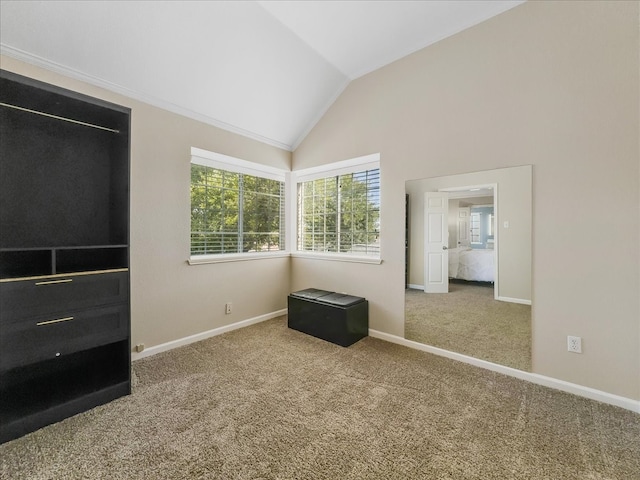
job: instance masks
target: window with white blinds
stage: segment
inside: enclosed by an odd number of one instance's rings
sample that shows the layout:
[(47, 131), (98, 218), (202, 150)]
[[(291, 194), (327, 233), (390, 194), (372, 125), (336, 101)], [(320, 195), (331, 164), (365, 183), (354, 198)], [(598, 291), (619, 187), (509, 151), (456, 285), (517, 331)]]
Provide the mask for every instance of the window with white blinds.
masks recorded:
[(315, 252), (332, 253), (380, 258), (380, 177), (379, 162), (370, 162), (364, 167), (356, 165), (346, 169), (336, 168), (335, 172), (327, 171), (320, 175), (316, 174), (307, 179), (303, 175), (297, 179), (297, 251), (302, 252)]
[(284, 174), (262, 166), (237, 159), (207, 152), (206, 156), (192, 156), (191, 165), (191, 239), (190, 244), (191, 256), (266, 252), (281, 251), (285, 249), (285, 191)]

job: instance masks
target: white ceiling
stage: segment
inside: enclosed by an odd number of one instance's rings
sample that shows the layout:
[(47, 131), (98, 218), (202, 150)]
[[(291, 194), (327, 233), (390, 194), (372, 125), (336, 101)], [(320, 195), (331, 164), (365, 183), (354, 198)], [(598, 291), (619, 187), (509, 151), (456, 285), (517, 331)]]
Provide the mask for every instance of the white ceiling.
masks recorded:
[(520, 4), (524, 0), (508, 1), (146, 1), (2, 1), (0, 5), (0, 47), (2, 53), (250, 137), (289, 150), (294, 149), (352, 80)]

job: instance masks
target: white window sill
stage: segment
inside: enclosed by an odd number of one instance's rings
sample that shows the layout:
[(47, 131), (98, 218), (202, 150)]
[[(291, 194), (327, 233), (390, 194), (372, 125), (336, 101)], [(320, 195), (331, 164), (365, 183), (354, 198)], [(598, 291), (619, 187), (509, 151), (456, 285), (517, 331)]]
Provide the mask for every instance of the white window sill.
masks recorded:
[(264, 259), (281, 258), (289, 256), (289, 252), (283, 251), (275, 251), (273, 252), (264, 252), (246, 253), (226, 254), (202, 255), (190, 256), (187, 262), (190, 265), (195, 265), (219, 263)]
[(360, 256), (345, 254), (331, 253), (303, 252), (298, 251), (290, 253), (293, 258), (303, 258), (319, 260), (349, 262), (355, 263), (378, 264), (382, 264), (382, 259), (377, 257), (365, 256)]
[(294, 252), (278, 251), (276, 252), (246, 253), (230, 254), (202, 255), (192, 256), (186, 261), (190, 265), (196, 265), (222, 263), (242, 261), (289, 257), (298, 258), (304, 258), (317, 260), (346, 262), (372, 264), (382, 264), (382, 259), (368, 256), (357, 256), (345, 254), (306, 252)]

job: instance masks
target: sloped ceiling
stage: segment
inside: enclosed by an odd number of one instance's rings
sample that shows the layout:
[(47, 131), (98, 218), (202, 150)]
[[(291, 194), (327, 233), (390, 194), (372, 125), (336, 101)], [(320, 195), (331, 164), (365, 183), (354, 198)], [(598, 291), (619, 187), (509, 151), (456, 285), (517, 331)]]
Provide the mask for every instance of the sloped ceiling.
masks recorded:
[(350, 81), (435, 42), (516, 6), (523, 1), (109, 1), (2, 1), (0, 5), (0, 51), (5, 54), (267, 143), (293, 151)]

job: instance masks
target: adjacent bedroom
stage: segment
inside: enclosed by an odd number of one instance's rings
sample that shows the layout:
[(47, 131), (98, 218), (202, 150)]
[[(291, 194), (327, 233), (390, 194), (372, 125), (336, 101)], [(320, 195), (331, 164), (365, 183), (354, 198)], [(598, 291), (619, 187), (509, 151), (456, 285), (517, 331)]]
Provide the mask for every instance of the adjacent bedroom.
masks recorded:
[(525, 166), (437, 178), (406, 181), (406, 226), (405, 339), (450, 352), (524, 371), (531, 371), (531, 196), (531, 166)]

